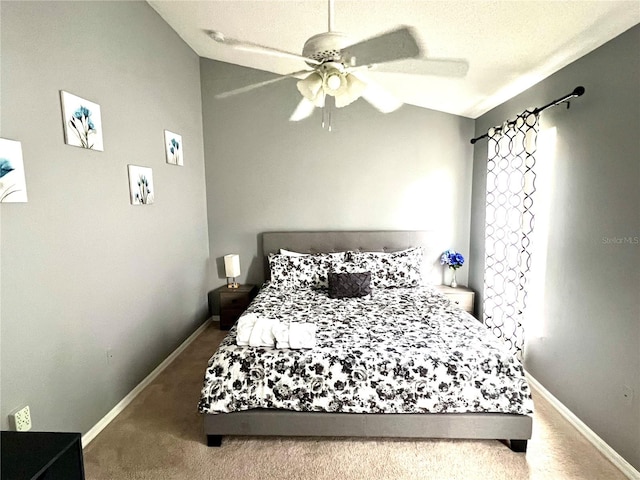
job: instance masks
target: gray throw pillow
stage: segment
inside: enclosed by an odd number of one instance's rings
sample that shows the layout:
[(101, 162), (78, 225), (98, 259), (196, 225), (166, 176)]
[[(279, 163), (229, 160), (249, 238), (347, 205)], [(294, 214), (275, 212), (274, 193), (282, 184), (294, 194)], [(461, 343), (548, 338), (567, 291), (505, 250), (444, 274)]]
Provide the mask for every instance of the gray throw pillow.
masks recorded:
[(352, 298), (365, 296), (371, 294), (371, 272), (351, 273), (338, 273), (330, 272), (328, 275), (328, 292), (330, 298)]

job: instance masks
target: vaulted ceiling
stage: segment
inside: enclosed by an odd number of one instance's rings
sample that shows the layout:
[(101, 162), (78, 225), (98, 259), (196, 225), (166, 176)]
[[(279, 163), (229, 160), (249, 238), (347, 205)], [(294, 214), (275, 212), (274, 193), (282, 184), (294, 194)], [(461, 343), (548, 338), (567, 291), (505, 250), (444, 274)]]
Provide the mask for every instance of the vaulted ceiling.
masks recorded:
[[(464, 77), (375, 72), (375, 81), (403, 102), (422, 107), (474, 118), (526, 89), (640, 22), (640, 1), (594, 0), (495, 1), (490, 0), (432, 1), (406, 0), (334, 0), (334, 30), (346, 33), (356, 41), (371, 37), (399, 25), (415, 26), (426, 58), (464, 59), (470, 67)], [(240, 50), (213, 41), (207, 32), (218, 31), (229, 37), (300, 54), (307, 38), (328, 30), (328, 10), (326, 1), (309, 0), (299, 1), (288, 0), (162, 1), (147, 1), (199, 56), (284, 75), (300, 70), (306, 65), (301, 60), (271, 56)], [(269, 95), (269, 86), (264, 86), (262, 94)], [(294, 86), (291, 95), (299, 95)], [(237, 87), (244, 87), (240, 78)]]

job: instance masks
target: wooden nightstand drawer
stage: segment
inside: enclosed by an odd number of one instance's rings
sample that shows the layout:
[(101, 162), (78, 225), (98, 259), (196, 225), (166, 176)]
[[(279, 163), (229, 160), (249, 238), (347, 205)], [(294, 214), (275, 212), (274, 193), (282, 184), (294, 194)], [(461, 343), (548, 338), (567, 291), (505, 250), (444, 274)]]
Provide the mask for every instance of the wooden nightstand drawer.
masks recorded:
[(473, 313), (474, 303), (474, 294), (463, 293), (457, 294), (447, 294), (447, 297), (453, 302), (459, 305), (463, 310)]
[(434, 288), (447, 297), (450, 301), (455, 303), (463, 309), (473, 315), (474, 313), (474, 304), (475, 292), (467, 287), (460, 286), (455, 288), (445, 285), (435, 285)]
[(244, 308), (239, 308), (237, 309), (222, 309), (220, 315), (220, 329), (228, 329), (235, 323), (245, 310)]
[(220, 287), (213, 291), (217, 299), (217, 303), (219, 307), (220, 323), (220, 329), (228, 329), (232, 326), (247, 308), (257, 293), (257, 285), (241, 285), (235, 289), (228, 288), (226, 285)]
[(239, 309), (244, 310), (249, 304), (251, 300), (250, 293), (248, 292), (240, 292), (236, 293), (224, 292), (220, 292), (220, 310), (231, 309)]

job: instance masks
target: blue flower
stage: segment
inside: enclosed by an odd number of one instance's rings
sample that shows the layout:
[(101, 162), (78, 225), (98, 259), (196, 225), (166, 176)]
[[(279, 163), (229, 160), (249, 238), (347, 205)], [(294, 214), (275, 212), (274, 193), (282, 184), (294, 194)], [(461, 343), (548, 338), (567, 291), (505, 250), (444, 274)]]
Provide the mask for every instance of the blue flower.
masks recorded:
[(82, 119), (84, 117), (88, 118), (92, 115), (89, 109), (83, 106), (81, 106), (73, 113), (74, 117), (78, 119)]
[(0, 178), (4, 177), (7, 174), (14, 170), (14, 168), (9, 160), (5, 158), (0, 158)]
[(170, 151), (173, 155), (174, 153), (174, 147), (170, 147)]
[(72, 115), (68, 123), (70, 127), (79, 140), (83, 148), (93, 148), (93, 144), (90, 143), (88, 135), (96, 133), (96, 128), (91, 118), (92, 113), (89, 109), (81, 105)]
[(463, 255), (453, 250), (446, 250), (441, 256), (440, 263), (443, 265), (447, 265), (451, 268), (455, 269), (459, 268), (463, 265), (465, 260)]

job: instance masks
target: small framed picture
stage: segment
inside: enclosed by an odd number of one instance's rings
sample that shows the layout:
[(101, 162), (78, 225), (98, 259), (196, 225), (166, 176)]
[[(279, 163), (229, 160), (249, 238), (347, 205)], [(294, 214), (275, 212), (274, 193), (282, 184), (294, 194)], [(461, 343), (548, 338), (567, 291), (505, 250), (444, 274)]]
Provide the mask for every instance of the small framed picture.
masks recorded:
[(153, 176), (151, 167), (147, 167), (132, 165), (128, 165), (128, 170), (130, 193), (130, 200), (132, 205), (146, 205), (154, 203), (154, 196), (155, 192), (153, 182)]
[(0, 138), (0, 203), (8, 203), (27, 202), (27, 195), (21, 143), (16, 141)]
[(60, 91), (62, 108), (65, 139), (66, 144), (82, 148), (103, 151), (103, 142), (100, 105), (64, 91)]
[(166, 158), (166, 162), (174, 165), (183, 166), (183, 148), (182, 139), (181, 135), (176, 134), (165, 129), (164, 134), (165, 142)]

